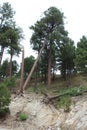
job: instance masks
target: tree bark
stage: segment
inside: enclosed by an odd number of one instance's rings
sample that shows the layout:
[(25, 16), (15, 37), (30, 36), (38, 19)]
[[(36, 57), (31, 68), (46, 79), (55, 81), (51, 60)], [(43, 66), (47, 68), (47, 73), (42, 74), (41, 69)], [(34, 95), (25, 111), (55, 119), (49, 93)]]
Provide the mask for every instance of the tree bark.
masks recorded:
[(48, 64), (48, 84), (47, 85), (49, 89), (51, 86), (51, 47), (49, 51)]
[(28, 83), (30, 80), (36, 66), (41, 56), (43, 50), (45, 46), (46, 42), (44, 42), (42, 47), (35, 62), (33, 65), (31, 70), (23, 86), (23, 90), (25, 90), (25, 88), (26, 88)]

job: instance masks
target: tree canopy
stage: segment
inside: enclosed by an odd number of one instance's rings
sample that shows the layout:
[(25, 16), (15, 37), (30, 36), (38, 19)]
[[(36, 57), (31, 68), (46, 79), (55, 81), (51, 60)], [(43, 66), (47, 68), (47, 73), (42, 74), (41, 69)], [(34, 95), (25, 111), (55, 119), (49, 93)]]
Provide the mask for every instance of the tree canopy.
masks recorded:
[(34, 56), (30, 55), (32, 56), (24, 58), (24, 73), (25, 79), (27, 77), (33, 65), (35, 60)]
[(34, 50), (39, 51), (42, 46), (43, 41), (46, 40), (47, 42), (46, 46), (42, 54), (43, 56), (46, 52), (47, 58), (46, 56), (48, 71), (48, 86), (50, 86), (51, 82), (51, 74), (52, 62), (56, 60), (55, 59), (54, 55), (56, 56), (57, 53), (61, 45), (62, 46), (64, 43), (64, 41), (67, 36), (68, 33), (67, 32), (64, 27), (64, 16), (62, 12), (58, 9), (54, 7), (50, 7), (47, 11), (44, 12), (43, 17), (39, 20), (41, 21), (37, 21), (35, 25), (30, 27), (33, 31), (33, 33), (31, 39), (31, 43)]
[(16, 21), (15, 23), (14, 18), (15, 12), (11, 6), (11, 3), (10, 5), (7, 1), (5, 4), (4, 2), (0, 9), (0, 65), (3, 57), (4, 49), (7, 48), (8, 55), (9, 53), (10, 55), (10, 77), (12, 74), (12, 59), (15, 54), (17, 57), (20, 52), (21, 51), (20, 46), (20, 41), (23, 37), (22, 33), (22, 29), (16, 25)]
[(83, 72), (87, 73), (87, 37), (86, 36), (82, 36), (82, 37), (78, 43), (77, 44), (76, 55), (75, 64), (76, 62), (76, 67), (78, 72)]

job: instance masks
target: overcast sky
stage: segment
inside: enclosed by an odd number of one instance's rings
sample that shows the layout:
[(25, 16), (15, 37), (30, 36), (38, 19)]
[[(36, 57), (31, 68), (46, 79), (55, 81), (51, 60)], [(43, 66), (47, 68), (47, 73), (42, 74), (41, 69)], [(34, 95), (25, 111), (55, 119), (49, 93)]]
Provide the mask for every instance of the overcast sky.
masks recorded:
[(0, 0), (0, 4), (2, 4), (4, 2), (9, 2), (12, 6), (12, 8), (16, 11), (15, 20), (17, 24), (18, 25), (22, 28), (25, 36), (25, 39), (20, 43), (24, 45), (25, 49), (25, 57), (27, 56), (34, 55), (34, 53), (31, 48), (29, 44), (30, 44), (30, 38), (32, 34), (30, 29), (29, 31), (29, 27), (34, 24), (37, 20), (39, 20), (43, 12), (47, 10), (49, 7), (54, 6), (61, 10), (64, 14), (65, 18), (66, 16), (65, 23), (66, 23), (65, 27), (66, 29), (69, 33), (69, 37), (71, 38), (77, 43), (82, 36), (82, 35), (86, 35), (87, 37), (87, 0)]

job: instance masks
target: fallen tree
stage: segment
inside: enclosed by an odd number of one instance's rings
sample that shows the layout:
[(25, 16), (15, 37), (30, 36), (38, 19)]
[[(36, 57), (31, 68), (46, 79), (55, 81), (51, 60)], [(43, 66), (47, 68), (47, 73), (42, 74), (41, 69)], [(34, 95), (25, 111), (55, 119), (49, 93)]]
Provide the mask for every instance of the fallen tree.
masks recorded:
[(74, 94), (73, 92), (73, 94), (68, 92), (67, 92), (60, 94), (56, 95), (52, 95), (45, 91), (41, 91), (41, 93), (45, 96), (43, 100), (43, 102), (47, 104), (49, 103), (53, 104), (52, 103), (54, 104), (55, 103), (56, 105), (55, 101), (59, 101), (61, 98), (62, 97), (68, 95), (72, 97), (75, 96), (79, 96), (87, 92), (87, 90), (82, 90), (84, 91), (78, 91), (80, 92), (76, 91), (78, 92)]

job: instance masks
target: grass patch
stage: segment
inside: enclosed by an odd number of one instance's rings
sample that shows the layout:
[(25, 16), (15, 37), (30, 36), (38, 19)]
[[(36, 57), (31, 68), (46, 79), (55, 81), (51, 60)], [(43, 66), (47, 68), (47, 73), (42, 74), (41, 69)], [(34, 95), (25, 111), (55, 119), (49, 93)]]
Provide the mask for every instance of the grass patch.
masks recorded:
[(64, 108), (65, 113), (66, 112), (69, 112), (70, 110), (71, 101), (71, 97), (68, 95), (61, 97), (60, 101), (58, 101), (58, 106), (56, 107), (60, 108)]
[(31, 87), (27, 88), (27, 92), (32, 93), (32, 92), (36, 92), (41, 93), (41, 91), (43, 91), (47, 90), (47, 86), (43, 84), (40, 83), (36, 86), (29, 86)]
[(86, 77), (85, 77), (82, 75), (74, 75), (76, 76), (71, 76), (73, 77), (69, 80), (70, 79), (64, 80), (62, 78), (56, 79), (57, 80), (52, 83), (50, 88), (47, 88), (47, 84), (39, 83), (37, 83), (37, 86), (32, 86), (32, 85), (31, 83), (31, 88), (30, 86), (27, 90), (27, 92), (31, 93), (30, 92), (32, 93), (33, 92), (41, 93), (42, 91), (46, 93), (48, 93), (52, 96), (61, 95), (65, 95), (60, 97), (60, 101), (58, 101), (57, 105), (59, 109), (59, 107), (64, 108), (64, 110), (68, 112), (69, 110), (70, 112), (71, 98), (71, 97), (81, 95), (85, 92), (83, 91), (87, 91), (87, 84)]
[(59, 102), (58, 100), (58, 106), (56, 107), (60, 108), (64, 108), (65, 112), (69, 112), (70, 110), (71, 101), (71, 97), (75, 96), (82, 95), (84, 91), (87, 91), (87, 86), (79, 86), (81, 87), (76, 87), (68, 88), (61, 90), (57, 91), (57, 94), (60, 95), (64, 94), (65, 95), (61, 97), (60, 100)]
[(21, 113), (19, 117), (21, 121), (27, 120), (28, 117), (27, 114), (23, 113)]

